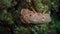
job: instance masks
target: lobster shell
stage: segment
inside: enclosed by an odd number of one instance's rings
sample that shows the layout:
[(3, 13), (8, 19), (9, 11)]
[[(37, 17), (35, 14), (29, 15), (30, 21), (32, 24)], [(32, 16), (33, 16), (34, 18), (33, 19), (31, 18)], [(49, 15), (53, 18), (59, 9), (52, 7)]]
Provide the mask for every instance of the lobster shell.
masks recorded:
[(28, 9), (22, 9), (20, 13), (21, 14), (20, 19), (21, 19), (23, 23), (47, 23), (51, 21), (51, 18), (49, 14), (47, 14), (37, 13), (35, 10), (31, 11)]

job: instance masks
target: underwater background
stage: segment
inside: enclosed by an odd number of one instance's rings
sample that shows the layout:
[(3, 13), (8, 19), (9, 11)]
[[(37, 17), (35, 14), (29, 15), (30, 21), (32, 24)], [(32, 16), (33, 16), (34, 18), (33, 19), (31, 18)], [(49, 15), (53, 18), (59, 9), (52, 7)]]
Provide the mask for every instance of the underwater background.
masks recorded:
[[(60, 0), (0, 0), (0, 34), (60, 34)], [(37, 12), (41, 12), (41, 13), (45, 11), (46, 9), (47, 12), (45, 13), (50, 14), (51, 18), (51, 22), (47, 23), (33, 24), (24, 24), (21, 20), (20, 18), (21, 14), (20, 16), (21, 9), (26, 8), (30, 9), (31, 6), (33, 6), (36, 11)], [(28, 2), (28, 3), (27, 4), (27, 2)], [(29, 4), (29, 2), (30, 2), (30, 3)], [(45, 8), (45, 6), (46, 6), (46, 7)]]

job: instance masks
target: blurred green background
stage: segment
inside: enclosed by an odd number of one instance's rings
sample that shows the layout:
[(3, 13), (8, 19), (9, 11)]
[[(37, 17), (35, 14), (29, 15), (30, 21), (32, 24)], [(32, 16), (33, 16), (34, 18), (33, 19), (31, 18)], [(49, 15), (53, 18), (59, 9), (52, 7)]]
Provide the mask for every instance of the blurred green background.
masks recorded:
[[(34, 2), (34, 0), (29, 0), (31, 1), (31, 4), (27, 6), (26, 6), (25, 2), (27, 1), (23, 0), (0, 0), (0, 34), (60, 34), (60, 13), (59, 8), (60, 10), (59, 5), (60, 7), (59, 3), (60, 5), (59, 0), (35, 0), (37, 2)], [(26, 25), (28, 24), (23, 24), (20, 19), (20, 10), (23, 8), (28, 8), (32, 6), (36, 8), (35, 9), (38, 13), (38, 11), (42, 12), (44, 10), (44, 11), (47, 10), (47, 13), (50, 13), (52, 21), (48, 23), (38, 24), (32, 24)], [(45, 6), (46, 4), (46, 8)], [(43, 8), (44, 6), (44, 9)]]

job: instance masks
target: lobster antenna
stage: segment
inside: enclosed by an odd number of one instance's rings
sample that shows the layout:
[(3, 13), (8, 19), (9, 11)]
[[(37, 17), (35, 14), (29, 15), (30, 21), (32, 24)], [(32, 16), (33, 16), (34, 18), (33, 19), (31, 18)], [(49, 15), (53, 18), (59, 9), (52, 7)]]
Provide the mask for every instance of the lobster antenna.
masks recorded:
[(43, 13), (44, 15), (46, 11), (43, 11)]
[(36, 12), (32, 6), (31, 9), (32, 9), (35, 14)]

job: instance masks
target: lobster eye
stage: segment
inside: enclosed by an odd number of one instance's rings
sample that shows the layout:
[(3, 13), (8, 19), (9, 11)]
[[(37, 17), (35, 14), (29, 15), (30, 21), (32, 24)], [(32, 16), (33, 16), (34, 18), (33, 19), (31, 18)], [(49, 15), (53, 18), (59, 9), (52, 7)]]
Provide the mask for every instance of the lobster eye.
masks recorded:
[(41, 18), (44, 19), (44, 17)]
[(43, 16), (42, 19), (45, 19), (45, 16)]
[(30, 14), (29, 16), (31, 16)]

